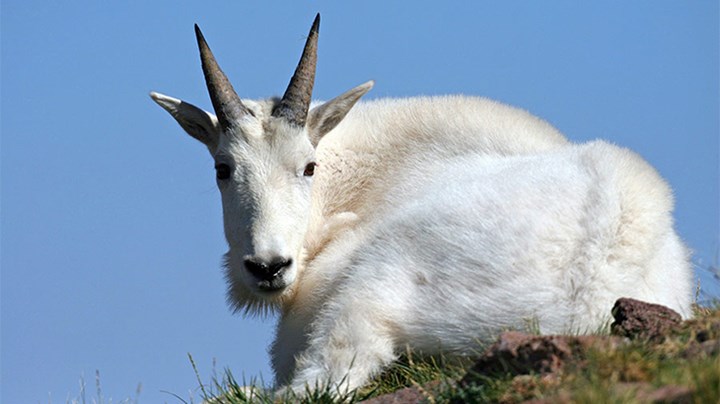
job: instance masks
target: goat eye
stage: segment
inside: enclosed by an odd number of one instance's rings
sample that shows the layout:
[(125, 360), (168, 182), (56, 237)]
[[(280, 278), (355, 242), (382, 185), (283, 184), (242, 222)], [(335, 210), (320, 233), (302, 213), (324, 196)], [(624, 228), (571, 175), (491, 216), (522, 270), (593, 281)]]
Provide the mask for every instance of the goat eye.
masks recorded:
[(316, 165), (316, 163), (312, 162), (308, 164), (307, 165), (303, 173), (304, 176), (313, 176)]
[(222, 164), (217, 164), (215, 168), (216, 170), (216, 175), (218, 180), (225, 180), (229, 178), (230, 178), (231, 173), (231, 169), (230, 168), (227, 164), (221, 163)]

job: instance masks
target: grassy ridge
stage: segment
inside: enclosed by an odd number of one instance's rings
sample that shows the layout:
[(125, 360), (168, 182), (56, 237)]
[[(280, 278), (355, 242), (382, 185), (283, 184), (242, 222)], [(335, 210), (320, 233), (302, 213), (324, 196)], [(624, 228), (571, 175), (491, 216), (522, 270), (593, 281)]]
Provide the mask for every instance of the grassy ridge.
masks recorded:
[[(720, 401), (720, 349), (713, 350), (713, 341), (720, 341), (720, 306), (710, 309), (698, 309), (696, 318), (685, 322), (681, 328), (666, 337), (663, 342), (632, 341), (610, 349), (590, 349), (581, 361), (571, 362), (557, 373), (524, 375), (504, 374), (483, 375), (475, 378), (475, 384), (461, 386), (457, 382), (467, 371), (469, 364), (449, 364), (437, 359), (418, 359), (408, 354), (364, 388), (352, 393), (339, 396), (328, 390), (311, 392), (305, 397), (287, 396), (279, 400), (268, 393), (256, 390), (251, 398), (228, 370), (220, 380), (216, 378), (202, 388), (203, 400), (213, 403), (281, 402), (296, 403), (328, 403), (341, 402), (352, 403), (393, 392), (406, 387), (419, 387), (425, 400), (434, 403), (492, 402), (505, 403), (518, 403), (532, 399), (550, 402), (590, 402), (630, 403), (651, 401), (660, 388), (670, 386), (696, 403), (715, 403)], [(431, 381), (441, 381), (432, 388), (422, 389)]]

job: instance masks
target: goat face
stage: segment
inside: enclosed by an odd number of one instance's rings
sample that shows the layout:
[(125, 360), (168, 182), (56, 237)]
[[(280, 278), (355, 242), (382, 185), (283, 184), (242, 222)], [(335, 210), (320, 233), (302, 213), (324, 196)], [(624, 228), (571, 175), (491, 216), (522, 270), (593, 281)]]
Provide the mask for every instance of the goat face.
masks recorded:
[(314, 149), (304, 128), (289, 124), (283, 118), (264, 117), (266, 111), (257, 108), (254, 116), (237, 126), (233, 132), (226, 131), (220, 141), (214, 156), (218, 187), (221, 191), (225, 232), (230, 249), (226, 257), (229, 282), (238, 282), (262, 299), (271, 299), (293, 283), (310, 209), (310, 192), (315, 163)]
[(200, 30), (196, 29), (202, 64), (215, 115), (180, 100), (153, 92), (150, 96), (172, 115), (186, 132), (207, 146), (215, 162), (217, 182), (222, 198), (225, 233), (229, 248), (226, 258), (226, 275), (229, 286), (229, 301), (234, 308), (255, 311), (274, 307), (289, 295), (298, 274), (305, 231), (309, 219), (311, 187), (315, 166), (315, 148), (322, 137), (341, 121), (360, 97), (372, 88), (374, 82), (367, 82), (313, 109), (309, 109), (314, 79), (319, 21), (319, 15), (313, 24), (299, 64), (283, 97), (259, 102), (240, 100), (229, 81), (217, 64)]

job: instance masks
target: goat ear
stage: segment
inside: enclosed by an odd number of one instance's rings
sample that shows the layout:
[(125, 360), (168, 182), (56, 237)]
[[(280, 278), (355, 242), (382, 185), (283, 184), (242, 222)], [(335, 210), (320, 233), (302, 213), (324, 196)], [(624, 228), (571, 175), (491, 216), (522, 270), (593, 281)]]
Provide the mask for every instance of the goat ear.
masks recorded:
[(309, 113), (307, 126), (311, 142), (315, 147), (322, 137), (336, 127), (360, 98), (370, 90), (374, 85), (374, 81), (371, 80), (352, 89), (331, 100), (312, 109)]
[(153, 100), (172, 115), (179, 124), (189, 135), (203, 143), (212, 150), (217, 146), (221, 130), (217, 119), (214, 115), (195, 106), (178, 99), (154, 92), (149, 93)]

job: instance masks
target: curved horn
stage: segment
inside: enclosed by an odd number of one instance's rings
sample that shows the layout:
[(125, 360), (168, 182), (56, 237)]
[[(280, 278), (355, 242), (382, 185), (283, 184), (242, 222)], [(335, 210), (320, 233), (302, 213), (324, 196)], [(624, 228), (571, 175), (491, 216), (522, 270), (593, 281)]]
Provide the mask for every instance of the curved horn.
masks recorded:
[(199, 48), (202, 66), (209, 94), (216, 114), (221, 127), (225, 129), (229, 128), (233, 122), (250, 113), (250, 112), (241, 101), (228, 79), (218, 65), (199, 27), (195, 23), (195, 31)]
[(276, 117), (284, 117), (290, 122), (300, 126), (305, 126), (306, 121), (311, 100), (314, 82), (317, 58), (317, 44), (319, 31), (320, 15), (318, 12), (309, 33), (303, 53), (293, 76), (281, 100), (274, 109), (272, 115)]

